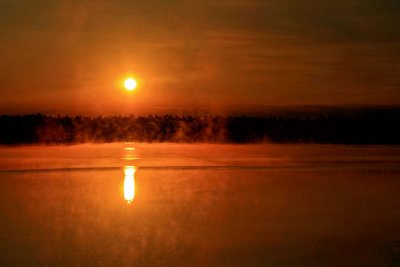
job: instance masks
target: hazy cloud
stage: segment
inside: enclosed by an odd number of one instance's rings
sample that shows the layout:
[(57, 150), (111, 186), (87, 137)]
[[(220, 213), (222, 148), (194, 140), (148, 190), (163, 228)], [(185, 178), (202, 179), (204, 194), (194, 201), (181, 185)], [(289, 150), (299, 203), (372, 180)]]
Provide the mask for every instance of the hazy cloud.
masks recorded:
[[(72, 103), (85, 106), (85, 99), (91, 99), (93, 87), (111, 97), (112, 92), (109, 88), (118, 75), (131, 71), (139, 74), (146, 83), (146, 87), (137, 98), (144, 105), (181, 105), (183, 101), (199, 105), (205, 105), (217, 102), (225, 103), (245, 101), (250, 104), (341, 104), (345, 103), (370, 104), (400, 104), (400, 27), (400, 2), (395, 0), (365, 1), (358, 0), (338, 1), (258, 0), (204, 1), (182, 0), (115, 1), (17, 0), (0, 0), (0, 70), (1, 92), (8, 100), (35, 95), (32, 99), (37, 99), (46, 94), (56, 104), (69, 95)], [(0, 104), (16, 107), (18, 100), (4, 102)], [(108, 102), (97, 97), (96, 101)]]

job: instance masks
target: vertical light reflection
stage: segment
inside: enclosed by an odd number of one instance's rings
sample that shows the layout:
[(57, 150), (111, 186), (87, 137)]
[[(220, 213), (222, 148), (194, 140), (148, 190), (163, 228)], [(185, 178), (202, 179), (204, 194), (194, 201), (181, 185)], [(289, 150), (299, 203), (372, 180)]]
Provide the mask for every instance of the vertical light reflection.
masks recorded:
[(137, 169), (133, 166), (125, 166), (124, 169), (125, 176), (124, 181), (124, 198), (129, 205), (134, 199), (135, 195), (135, 182), (134, 177), (136, 170)]

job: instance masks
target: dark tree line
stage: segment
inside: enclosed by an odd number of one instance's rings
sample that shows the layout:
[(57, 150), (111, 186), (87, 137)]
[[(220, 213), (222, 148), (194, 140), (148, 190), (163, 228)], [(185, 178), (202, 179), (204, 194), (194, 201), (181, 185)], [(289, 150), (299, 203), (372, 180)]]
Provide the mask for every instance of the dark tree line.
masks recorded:
[(126, 117), (118, 116), (107, 117), (59, 116), (55, 117), (38, 114), (33, 115), (13, 116), (6, 115), (0, 116), (0, 144), (64, 143), (109, 142), (131, 141), (140, 142), (200, 142), (223, 143), (253, 143), (262, 142), (285, 143), (317, 143), (348, 144), (400, 144), (400, 129), (399, 125), (400, 111), (396, 111), (382, 114), (367, 114), (363, 116), (352, 117), (340, 116), (315, 116), (306, 118), (282, 117), (231, 116), (227, 117), (215, 116), (178, 116), (174, 115), (154, 116), (130, 116)]

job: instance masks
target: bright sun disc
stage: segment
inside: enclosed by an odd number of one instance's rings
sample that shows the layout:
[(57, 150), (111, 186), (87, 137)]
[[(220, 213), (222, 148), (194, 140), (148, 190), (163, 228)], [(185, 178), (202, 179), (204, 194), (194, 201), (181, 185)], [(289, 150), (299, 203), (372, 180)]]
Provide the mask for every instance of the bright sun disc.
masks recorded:
[(130, 78), (126, 79), (124, 83), (124, 87), (128, 90), (131, 91), (135, 89), (137, 85), (137, 83), (133, 78)]

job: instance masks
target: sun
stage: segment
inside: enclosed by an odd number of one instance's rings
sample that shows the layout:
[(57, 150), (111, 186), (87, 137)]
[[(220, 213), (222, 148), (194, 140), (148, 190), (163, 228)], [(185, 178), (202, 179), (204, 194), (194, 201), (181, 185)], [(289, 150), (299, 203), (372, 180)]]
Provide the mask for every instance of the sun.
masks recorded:
[(136, 83), (135, 79), (131, 78), (127, 78), (124, 83), (124, 86), (126, 90), (130, 91), (134, 90), (137, 86), (137, 81)]

